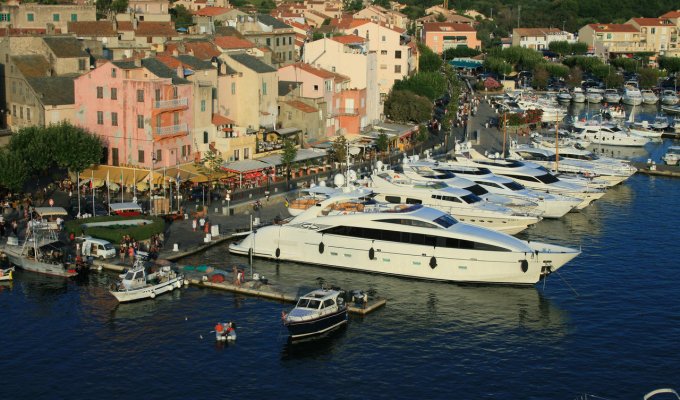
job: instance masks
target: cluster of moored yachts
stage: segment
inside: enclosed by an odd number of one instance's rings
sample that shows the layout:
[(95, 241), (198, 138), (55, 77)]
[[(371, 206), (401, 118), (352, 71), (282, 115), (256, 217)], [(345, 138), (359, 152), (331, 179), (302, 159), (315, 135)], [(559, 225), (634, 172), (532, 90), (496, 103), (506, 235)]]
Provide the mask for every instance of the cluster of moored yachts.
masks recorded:
[(576, 87), (571, 90), (563, 89), (559, 91), (556, 97), (560, 102), (589, 103), (596, 103), (605, 102), (609, 104), (616, 104), (621, 103), (629, 105), (637, 105), (644, 104), (653, 105), (661, 102), (662, 105), (675, 109), (680, 100), (677, 90), (669, 89), (664, 90), (657, 94), (652, 89), (640, 89), (638, 85), (637, 81), (628, 81), (624, 84), (622, 92), (615, 88), (603, 89), (595, 87), (590, 87), (585, 90), (580, 87)]
[[(579, 250), (553, 244), (523, 241), (511, 236), (546, 218), (560, 218), (570, 211), (582, 209), (604, 195), (606, 188), (619, 184), (635, 173), (636, 169), (625, 161), (602, 157), (574, 147), (561, 147), (558, 162), (549, 144), (538, 142), (533, 145), (513, 146), (511, 159), (489, 158), (466, 144), (457, 144), (455, 159), (444, 161), (415, 157), (404, 159), (402, 164), (390, 169), (378, 162), (370, 175), (358, 179), (353, 171), (335, 177), (336, 188), (317, 186), (306, 190), (304, 195), (288, 204), (292, 218), (250, 232), (229, 247), (231, 253), (274, 259), (430, 280), (503, 284), (533, 284), (561, 267), (579, 254)], [(549, 172), (557, 166), (558, 174)]]

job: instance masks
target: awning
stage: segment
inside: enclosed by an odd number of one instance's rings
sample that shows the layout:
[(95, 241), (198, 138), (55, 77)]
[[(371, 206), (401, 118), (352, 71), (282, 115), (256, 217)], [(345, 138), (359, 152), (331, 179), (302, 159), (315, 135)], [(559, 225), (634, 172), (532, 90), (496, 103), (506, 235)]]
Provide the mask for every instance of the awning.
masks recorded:
[[(323, 158), (327, 156), (327, 152), (322, 150), (314, 149), (299, 149), (293, 162), (297, 162), (302, 161), (320, 158)], [(274, 154), (269, 156), (260, 158), (257, 160), (274, 166), (282, 165), (281, 158), (282, 154)]]
[(222, 168), (226, 171), (237, 173), (239, 174), (252, 171), (258, 171), (270, 167), (270, 164), (265, 163), (258, 160), (238, 160), (240, 161), (231, 162), (223, 164)]
[(40, 217), (59, 216), (64, 216), (68, 215), (67, 211), (64, 208), (60, 207), (35, 207), (34, 210)]
[(106, 181), (107, 175), (110, 182), (120, 184), (122, 179), (123, 185), (130, 185), (148, 179), (149, 169), (101, 165), (97, 166), (89, 169), (87, 169), (80, 173), (81, 182), (84, 180), (91, 179), (94, 175), (95, 185), (99, 181)]
[(298, 133), (302, 131), (300, 128), (282, 128), (274, 130), (276, 133), (283, 137), (291, 136), (292, 135)]

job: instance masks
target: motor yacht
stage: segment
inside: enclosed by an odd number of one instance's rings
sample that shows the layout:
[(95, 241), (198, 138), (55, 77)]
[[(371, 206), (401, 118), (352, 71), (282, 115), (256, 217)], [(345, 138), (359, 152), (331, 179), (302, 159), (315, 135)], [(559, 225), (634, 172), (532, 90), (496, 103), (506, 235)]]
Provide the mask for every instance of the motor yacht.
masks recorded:
[(628, 125), (628, 130), (633, 134), (645, 137), (652, 138), (661, 138), (665, 130), (669, 125), (667, 118), (665, 123), (660, 120), (655, 121), (651, 123), (648, 120), (638, 121)]
[(502, 175), (517, 181), (527, 187), (539, 191), (564, 195), (582, 199), (575, 209), (582, 209), (603, 196), (605, 191), (570, 182), (562, 181), (549, 172), (545, 167), (527, 162), (509, 159), (491, 159), (473, 149), (470, 145), (465, 143), (457, 147), (456, 159), (452, 162), (462, 165), (470, 165), (488, 169), (495, 174)]
[(326, 199), (339, 192), (341, 190), (337, 188), (328, 187), (324, 184), (300, 190), (300, 196), (288, 202), (287, 210), (292, 216), (296, 216), (316, 204), (320, 201)]
[(641, 136), (616, 126), (608, 126), (604, 125), (598, 126), (594, 125), (592, 126), (588, 126), (574, 133), (575, 136), (589, 141), (593, 144), (609, 145), (614, 146), (620, 146), (643, 147), (651, 140), (647, 137)]
[(532, 100), (523, 99), (515, 102), (522, 111), (537, 110), (542, 110), (541, 118), (542, 122), (554, 122), (563, 120), (567, 114), (567, 110), (556, 105), (549, 104), (551, 103)]
[(443, 182), (416, 181), (390, 170), (382, 170), (372, 175), (370, 189), (373, 193), (374, 200), (393, 204), (420, 204), (443, 211), (453, 216), (460, 221), (510, 234), (515, 234), (520, 232), (540, 221), (541, 217), (534, 215), (520, 214), (507, 207), (485, 201), (476, 195), (466, 190), (449, 186)]
[(621, 100), (621, 96), (617, 89), (616, 89), (610, 88), (612, 89), (607, 89), (605, 90), (603, 95), (605, 103), (606, 102), (612, 104), (618, 104)]
[(348, 318), (348, 308), (344, 298), (344, 291), (325, 289), (321, 288), (313, 291), (299, 298), (294, 308), (290, 311), (282, 315), (283, 324), (288, 329), (291, 340), (296, 340), (314, 337), (328, 332), (347, 324)]
[(586, 96), (582, 88), (580, 87), (574, 87), (571, 94), (572, 96), (572, 101), (575, 103), (584, 103), (586, 100)]
[(670, 146), (667, 150), (662, 159), (667, 165), (673, 165), (677, 166), (680, 165), (680, 146)]
[(661, 99), (662, 104), (667, 105), (674, 105), (678, 104), (679, 101), (680, 103), (680, 99), (677, 94), (676, 91), (672, 90), (664, 90), (662, 94)]
[(572, 98), (572, 96), (567, 89), (560, 89), (560, 90), (557, 95), (557, 100), (560, 102), (571, 102)]
[(478, 184), (489, 192), (511, 198), (516, 197), (522, 200), (531, 202), (536, 204), (535, 208), (541, 212), (541, 217), (546, 218), (559, 218), (571, 211), (582, 201), (578, 198), (540, 192), (528, 189), (521, 184), (509, 178), (491, 173), (487, 168), (480, 168), (453, 164), (446, 162), (441, 162), (437, 168), (444, 170), (451, 171), (460, 176), (464, 176)]
[(673, 114), (680, 114), (680, 105), (662, 105), (661, 107), (662, 111), (667, 112)]
[(604, 90), (597, 88), (592, 87), (587, 89), (586, 94), (586, 100), (590, 103), (599, 103), (603, 100)]
[(642, 99), (642, 103), (652, 105), (658, 103), (659, 99), (657, 95), (651, 90), (647, 89), (645, 89), (641, 91)]
[(532, 142), (542, 147), (553, 148), (557, 145), (561, 147), (574, 146), (585, 148), (591, 144), (588, 140), (580, 139), (573, 136), (571, 132), (563, 129), (560, 129), (557, 134), (557, 138), (550, 136), (542, 135), (537, 132), (533, 132), (530, 136)]
[(624, 92), (621, 100), (624, 104), (633, 105), (640, 105), (643, 101), (642, 94), (640, 90), (636, 81), (627, 81), (624, 85)]
[(504, 233), (460, 222), (445, 212), (421, 205), (366, 204), (360, 212), (356, 194), (348, 193), (346, 197), (334, 196), (309, 209), (286, 223), (261, 227), (250, 233), (241, 240), (230, 244), (229, 251), (235, 254), (312, 264), (324, 267), (330, 267), (437, 281), (524, 285), (531, 285), (560, 268), (579, 254), (579, 250), (552, 244), (522, 241)]

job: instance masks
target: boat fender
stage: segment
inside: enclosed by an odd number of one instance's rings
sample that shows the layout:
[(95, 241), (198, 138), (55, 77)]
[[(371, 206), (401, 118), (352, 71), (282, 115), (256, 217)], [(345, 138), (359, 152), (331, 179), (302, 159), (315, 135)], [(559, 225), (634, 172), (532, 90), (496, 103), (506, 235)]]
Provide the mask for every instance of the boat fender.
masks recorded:
[(251, 257), (252, 257), (253, 253), (253, 248), (249, 248), (248, 251), (248, 256)]
[(521, 260), (521, 263), (520, 261), (522, 271), (525, 273), (528, 271), (528, 261), (526, 260)]
[(429, 266), (433, 269), (437, 267), (437, 262), (436, 257), (432, 256), (429, 263)]
[(318, 246), (318, 250), (320, 254), (323, 254), (325, 249), (325, 246), (323, 242), (320, 242)]
[(153, 291), (151, 292), (149, 297), (152, 299), (154, 299), (156, 296), (155, 292)]
[(277, 247), (276, 252), (275, 250), (275, 254), (276, 258), (279, 258), (280, 256), (280, 252), (281, 254), (280, 248)]
[(370, 260), (374, 260), (375, 258), (375, 251), (373, 247), (371, 247), (368, 252), (368, 255)]

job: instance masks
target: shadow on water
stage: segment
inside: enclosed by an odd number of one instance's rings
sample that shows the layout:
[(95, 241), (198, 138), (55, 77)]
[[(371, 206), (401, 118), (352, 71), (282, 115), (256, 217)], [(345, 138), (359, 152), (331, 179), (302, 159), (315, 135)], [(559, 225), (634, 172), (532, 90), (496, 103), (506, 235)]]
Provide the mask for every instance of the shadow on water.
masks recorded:
[(50, 302), (62, 296), (67, 293), (69, 284), (72, 283), (68, 278), (53, 276), (18, 270), (14, 274), (14, 281), (15, 285), (20, 286), (23, 292), (27, 298), (40, 302)]
[(347, 329), (347, 324), (322, 335), (307, 339), (300, 339), (293, 341), (289, 336), (286, 340), (281, 352), (281, 360), (288, 361), (297, 359), (316, 358), (332, 353), (335, 347), (339, 345), (341, 341), (345, 338)]

